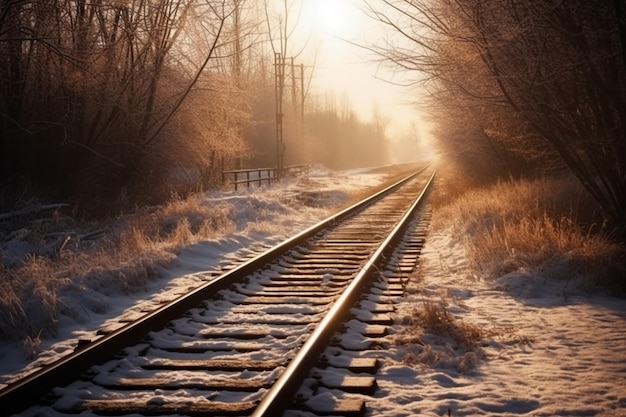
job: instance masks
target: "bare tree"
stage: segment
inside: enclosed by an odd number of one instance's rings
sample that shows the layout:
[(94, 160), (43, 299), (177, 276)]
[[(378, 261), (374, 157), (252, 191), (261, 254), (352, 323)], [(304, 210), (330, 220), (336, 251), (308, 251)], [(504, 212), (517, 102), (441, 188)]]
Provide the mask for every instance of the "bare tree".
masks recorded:
[[(3, 169), (2, 179), (28, 177), (35, 182), (46, 182), (57, 188), (61, 195), (76, 196), (85, 191), (101, 193), (102, 197), (119, 194), (121, 188), (129, 186), (156, 142), (168, 136), (163, 134), (211, 64), (219, 59), (218, 50), (223, 47), (221, 40), (234, 13), (244, 1), (220, 0), (133, 0), (127, 2), (112, 2), (75, 0), (23, 1), (0, 2), (0, 142), (5, 159), (17, 162), (12, 167)], [(202, 31), (205, 41), (200, 49), (192, 49), (192, 30)], [(185, 55), (192, 57), (182, 66), (180, 57)]]
[[(507, 106), (526, 126), (527, 135), (506, 134), (511, 138), (517, 137), (517, 142), (509, 141), (508, 148), (517, 143), (517, 147), (535, 148), (539, 154), (547, 152), (536, 140), (537, 134), (578, 178), (623, 233), (626, 223), (626, 147), (624, 118), (626, 114), (626, 92), (624, 11), (619, 2), (573, 0), (569, 1), (530, 2), (487, 0), (443, 0), (429, 1), (381, 0), (368, 2), (371, 14), (401, 36), (397, 43), (388, 42), (378, 49), (382, 57), (405, 70), (419, 72), (421, 79), (432, 80), (466, 102), (473, 102), (481, 106)], [(465, 70), (455, 58), (454, 50), (462, 50), (472, 63), (472, 71)]]

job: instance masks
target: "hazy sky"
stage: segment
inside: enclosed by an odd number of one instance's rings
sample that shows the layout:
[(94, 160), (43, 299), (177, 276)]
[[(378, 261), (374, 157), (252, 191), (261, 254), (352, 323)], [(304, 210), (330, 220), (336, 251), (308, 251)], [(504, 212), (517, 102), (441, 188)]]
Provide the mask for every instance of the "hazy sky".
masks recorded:
[(392, 120), (392, 128), (407, 128), (417, 120), (417, 114), (409, 103), (413, 98), (409, 96), (407, 90), (384, 81), (391, 79), (391, 74), (373, 62), (373, 53), (349, 43), (364, 45), (378, 42), (383, 36), (383, 32), (373, 20), (365, 15), (361, 9), (365, 3), (360, 0), (304, 0), (304, 8), (301, 18), (303, 28), (310, 27), (313, 40), (308, 46), (318, 55), (314, 76), (313, 85), (316, 91), (333, 90), (339, 97), (344, 93), (349, 97), (354, 108), (363, 119), (370, 119), (375, 102), (384, 114)]

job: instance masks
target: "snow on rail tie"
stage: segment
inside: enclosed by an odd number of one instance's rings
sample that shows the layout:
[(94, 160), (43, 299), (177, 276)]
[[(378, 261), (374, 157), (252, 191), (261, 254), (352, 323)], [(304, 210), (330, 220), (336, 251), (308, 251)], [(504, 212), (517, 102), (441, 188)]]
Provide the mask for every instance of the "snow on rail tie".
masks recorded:
[[(350, 207), (142, 318), (81, 347), (73, 354), (0, 391), (0, 409), (25, 416), (74, 414), (85, 412), (108, 415), (246, 415), (280, 415), (287, 405), (294, 411), (305, 409), (315, 414), (336, 413), (361, 416), (365, 405), (354, 398), (337, 399), (330, 408), (315, 398), (303, 399), (300, 383), (312, 378), (328, 390), (342, 390), (348, 393), (371, 394), (377, 387), (372, 373), (377, 362), (347, 355), (320, 356), (326, 348), (353, 351), (371, 346), (370, 341), (385, 334), (390, 318), (390, 297), (402, 295), (402, 278), (414, 267), (420, 247), (401, 243), (406, 252), (400, 262), (391, 250), (399, 242), (434, 174), (422, 170), (390, 186), (378, 194)], [(358, 373), (340, 376), (319, 371), (319, 364)], [(368, 341), (356, 342), (354, 337), (336, 334), (342, 322), (349, 333), (356, 331)], [(363, 291), (369, 294), (351, 314)], [(297, 393), (301, 396), (292, 403), (292, 396)], [(383, 260), (390, 266), (383, 271)]]

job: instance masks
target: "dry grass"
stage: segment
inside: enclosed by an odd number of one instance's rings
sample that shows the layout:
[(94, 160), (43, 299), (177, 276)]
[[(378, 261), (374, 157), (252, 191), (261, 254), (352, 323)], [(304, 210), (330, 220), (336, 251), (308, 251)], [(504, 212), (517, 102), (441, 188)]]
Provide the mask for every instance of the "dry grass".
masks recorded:
[[(214, 203), (205, 199), (200, 194), (183, 199), (175, 198), (161, 206), (139, 210), (135, 213), (100, 223), (80, 223), (58, 213), (49, 220), (24, 222), (14, 230), (0, 229), (0, 238), (4, 239), (4, 253), (0, 247), (0, 340), (17, 341), (28, 357), (37, 354), (42, 338), (56, 335), (59, 321), (69, 318), (78, 323), (84, 322), (90, 315), (107, 313), (110, 298), (120, 294), (130, 294), (145, 289), (150, 281), (159, 276), (160, 268), (169, 266), (175, 261), (177, 251), (195, 241), (228, 233), (241, 226), (233, 222), (246, 220), (235, 219), (234, 208), (230, 203)], [(275, 233), (282, 226), (268, 221), (252, 221), (247, 227), (250, 232)], [(251, 213), (257, 215), (267, 208), (250, 206)], [(301, 206), (303, 202), (295, 198), (292, 204)], [(71, 300), (81, 299), (80, 305), (74, 305)], [(391, 169), (389, 177), (400, 175)]]
[[(449, 171), (438, 172), (437, 184), (430, 200), (435, 209), (431, 230), (450, 232), (464, 242), (471, 275), (496, 278), (517, 270), (536, 271), (546, 277), (558, 279), (585, 277), (590, 284), (603, 280), (614, 270), (621, 270), (617, 265), (624, 249), (609, 239), (596, 206), (576, 181), (567, 179), (548, 179), (532, 181), (505, 181), (492, 186), (462, 191), (458, 185), (464, 183)], [(438, 302), (426, 301), (415, 307), (410, 318), (410, 325), (396, 335), (395, 343), (406, 348), (405, 363), (438, 368), (454, 368), (465, 373), (473, 371), (484, 356), (481, 340), (494, 336), (493, 330), (480, 327), (450, 313), (445, 304), (447, 297)], [(502, 329), (503, 334), (497, 335), (510, 343), (529, 343), (529, 339), (512, 329)]]
[[(150, 280), (158, 277), (160, 269), (175, 261), (177, 251), (193, 242), (220, 234), (226, 234), (238, 227), (234, 222), (233, 207), (227, 203), (212, 203), (198, 194), (184, 199), (174, 198), (166, 205), (140, 210), (135, 213), (97, 224), (80, 224), (57, 213), (52, 219), (24, 223), (19, 230), (0, 230), (0, 236), (12, 246), (4, 254), (0, 248), (0, 340), (18, 340), (29, 355), (34, 354), (38, 348), (41, 337), (56, 336), (58, 321), (64, 316), (79, 322), (92, 313), (105, 313), (108, 308), (108, 297), (140, 291), (146, 288)], [(253, 222), (248, 226), (251, 231), (262, 233), (276, 232), (280, 225), (266, 222)], [(73, 305), (68, 301), (74, 298), (78, 292), (83, 305)], [(97, 230), (103, 230), (103, 234), (93, 238), (82, 238)], [(258, 214), (266, 207), (249, 207), (252, 212)], [(389, 178), (399, 173), (390, 169)], [(302, 205), (301, 201), (294, 200), (294, 204)]]
[[(60, 314), (80, 321), (85, 314), (106, 312), (109, 305), (105, 296), (139, 291), (147, 287), (149, 281), (159, 276), (159, 268), (171, 265), (178, 250), (195, 241), (229, 231), (233, 226), (230, 219), (230, 205), (212, 205), (198, 195), (185, 199), (177, 199), (166, 205), (116, 219), (112, 224), (77, 225), (71, 220), (58, 217), (48, 222), (28, 225), (22, 231), (19, 242), (27, 244), (30, 253), (18, 259), (8, 259), (8, 254), (1, 253), (0, 274), (0, 340), (20, 340), (27, 355), (34, 355), (39, 345), (39, 337), (56, 335)], [(105, 232), (97, 239), (82, 240), (76, 231), (87, 231), (102, 228)], [(78, 306), (68, 303), (77, 291), (86, 304)], [(46, 241), (42, 236), (54, 236), (60, 244)]]
[(458, 320), (446, 310), (445, 306), (441, 303), (425, 301), (422, 308), (416, 308), (413, 313), (414, 324), (416, 324), (428, 331), (436, 335), (443, 336), (449, 336), (457, 345), (466, 349), (471, 349), (476, 347), (478, 343), (483, 337), (483, 332), (481, 328), (473, 324)]
[(619, 270), (615, 262), (621, 255), (622, 249), (607, 237), (602, 220), (594, 203), (574, 179), (546, 179), (533, 181), (512, 181), (502, 182), (488, 188), (472, 190), (438, 208), (436, 218), (433, 223), (434, 228), (452, 228), (452, 232), (464, 240), (470, 264), (476, 272), (495, 278), (517, 270), (530, 270), (541, 269), (554, 278), (568, 278), (575, 274), (591, 275), (597, 280), (606, 280), (610, 271)]
[(412, 313), (410, 326), (396, 336), (395, 344), (407, 346), (408, 352), (404, 358), (404, 362), (410, 365), (419, 364), (436, 368), (444, 368), (453, 367), (463, 373), (469, 373), (475, 369), (480, 359), (484, 356), (480, 342), (486, 335), (482, 328), (476, 325), (457, 318), (448, 312), (443, 302), (436, 302), (426, 301), (420, 306), (416, 306)]

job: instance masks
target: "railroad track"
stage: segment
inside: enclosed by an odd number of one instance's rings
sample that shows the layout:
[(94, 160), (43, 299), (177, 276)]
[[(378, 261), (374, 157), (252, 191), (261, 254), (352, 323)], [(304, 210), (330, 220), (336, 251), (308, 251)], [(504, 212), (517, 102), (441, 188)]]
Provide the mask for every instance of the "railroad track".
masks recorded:
[(376, 336), (384, 335), (385, 324), (389, 324), (392, 298), (402, 294), (403, 279), (414, 266), (423, 240), (423, 231), (415, 226), (407, 230), (435, 174), (424, 169), (322, 222), (138, 320), (81, 347), (73, 354), (0, 391), (0, 410), (8, 415), (33, 416), (95, 415), (196, 416), (364, 415), (365, 403), (362, 397), (349, 394), (370, 394), (375, 388), (375, 361), (354, 356), (355, 346), (369, 347)]

